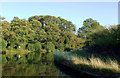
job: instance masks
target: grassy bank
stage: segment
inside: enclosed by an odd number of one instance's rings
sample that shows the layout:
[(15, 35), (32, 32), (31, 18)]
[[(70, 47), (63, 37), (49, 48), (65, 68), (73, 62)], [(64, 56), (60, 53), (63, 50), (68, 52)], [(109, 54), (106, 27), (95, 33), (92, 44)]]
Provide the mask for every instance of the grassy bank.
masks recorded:
[(96, 75), (101, 76), (109, 76), (113, 77), (112, 76), (116, 77), (120, 76), (120, 67), (117, 61), (116, 60), (112, 60), (109, 58), (104, 58), (104, 59), (99, 57), (95, 57), (94, 55), (87, 54), (80, 52), (79, 51), (79, 56), (77, 53), (73, 52), (72, 53), (68, 52), (56, 52), (54, 53), (55, 61), (56, 61), (60, 63), (76, 70), (77, 70), (87, 73)]

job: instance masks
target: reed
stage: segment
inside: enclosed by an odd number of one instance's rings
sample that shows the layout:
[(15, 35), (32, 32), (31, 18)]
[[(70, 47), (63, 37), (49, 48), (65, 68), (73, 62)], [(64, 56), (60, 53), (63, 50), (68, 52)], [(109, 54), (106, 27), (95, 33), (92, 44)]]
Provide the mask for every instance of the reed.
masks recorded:
[[(101, 58), (96, 57), (95, 58), (93, 54), (92, 56), (87, 58), (79, 55), (78, 57), (76, 54), (72, 54), (74, 55), (67, 53), (69, 52), (55, 52), (54, 55), (56, 61), (68, 66), (72, 65), (73, 68), (78, 70), (82, 70), (80, 69), (82, 65), (82, 69), (85, 69), (85, 71), (89, 71), (87, 70), (93, 71), (95, 69), (99, 70), (98, 73), (99, 71), (101, 75), (102, 74), (109, 72), (109, 74), (111, 70), (113, 74), (113, 71), (115, 73), (119, 73), (120, 76), (120, 67), (117, 61), (115, 60), (111, 60), (110, 58), (106, 58), (107, 61), (101, 60)], [(85, 67), (88, 66), (89, 68), (89, 69)], [(67, 65), (68, 64), (70, 65)]]

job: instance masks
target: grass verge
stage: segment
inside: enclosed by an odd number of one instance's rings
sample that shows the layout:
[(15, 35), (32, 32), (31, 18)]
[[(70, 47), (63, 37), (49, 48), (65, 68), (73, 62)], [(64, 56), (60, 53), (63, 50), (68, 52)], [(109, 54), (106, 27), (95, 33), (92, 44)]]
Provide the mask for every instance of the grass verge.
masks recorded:
[(54, 56), (55, 61), (56, 61), (71, 68), (81, 71), (85, 71), (84, 72), (93, 74), (94, 72), (94, 75), (105, 76), (116, 77), (120, 76), (120, 67), (117, 61), (116, 60), (112, 60), (109, 58), (104, 58), (104, 60), (101, 58), (96, 57), (93, 55), (86, 54), (86, 55), (83, 53), (81, 53), (78, 55), (74, 53), (64, 52), (56, 52), (55, 51)]

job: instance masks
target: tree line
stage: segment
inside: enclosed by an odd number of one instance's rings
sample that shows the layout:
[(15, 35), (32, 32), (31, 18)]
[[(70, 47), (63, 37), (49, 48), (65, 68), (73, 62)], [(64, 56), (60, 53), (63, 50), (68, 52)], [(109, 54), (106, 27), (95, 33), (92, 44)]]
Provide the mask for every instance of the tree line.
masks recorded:
[(113, 55), (117, 56), (115, 55), (120, 55), (120, 25), (113, 25), (115, 26), (110, 25), (109, 28), (105, 28), (105, 27), (99, 24), (99, 22), (96, 22), (98, 21), (91, 19), (93, 18), (88, 18), (90, 19), (86, 19), (83, 23), (83, 25), (80, 29), (79, 27), (78, 33), (78, 37), (85, 39), (86, 39), (85, 43), (85, 47), (89, 50), (87, 51), (100, 54), (104, 55), (102, 54), (109, 55)]
[(83, 47), (84, 45), (84, 40), (82, 38), (78, 38), (74, 33), (76, 30), (76, 29), (73, 23), (64, 19), (60, 17), (48, 16), (48, 15), (46, 16), (33, 16), (28, 18), (28, 20), (24, 19), (19, 19), (18, 17), (14, 17), (12, 21), (10, 23), (6, 21), (2, 21), (1, 23), (2, 29), (2, 37), (3, 49), (18, 49), (18, 46), (21, 46), (21, 48), (26, 49), (28, 49), (30, 51), (38, 51), (42, 50), (53, 51), (62, 51), (70, 49), (78, 49)]
[[(93, 52), (101, 53), (104, 52), (109, 53), (120, 54), (119, 51), (120, 51), (119, 47), (120, 41), (120, 25), (111, 26), (108, 28), (103, 27), (105, 26), (100, 25), (100, 23), (95, 20), (94, 20), (91, 18), (89, 18), (84, 21), (83, 22), (83, 26), (82, 26), (77, 30), (76, 29), (75, 25), (70, 21), (64, 19), (60, 17), (58, 17), (47, 15), (44, 16), (42, 15), (38, 16), (33, 16), (28, 18), (28, 20), (24, 19), (19, 19), (18, 17), (14, 17), (12, 21), (10, 22), (5, 21), (4, 18), (0, 18), (2, 19), (1, 23), (2, 29), (2, 49), (5, 50), (19, 49), (19, 45), (20, 47), (20, 48), (29, 50), (30, 51), (46, 51), (50, 52), (59, 51), (69, 51), (73, 49), (79, 49), (86, 48)], [(75, 32), (76, 31), (78, 31), (76, 35)]]

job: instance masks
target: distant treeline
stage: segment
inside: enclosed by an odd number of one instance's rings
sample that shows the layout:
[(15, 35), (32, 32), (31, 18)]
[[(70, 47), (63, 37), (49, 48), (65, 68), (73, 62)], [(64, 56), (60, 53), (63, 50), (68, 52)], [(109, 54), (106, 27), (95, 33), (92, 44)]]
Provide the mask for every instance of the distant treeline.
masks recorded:
[[(50, 16), (48, 15), (44, 16), (40, 15), (42, 16), (33, 16), (28, 18), (28, 20), (24, 19), (19, 19), (18, 17), (14, 17), (12, 21), (10, 22), (5, 21), (4, 18), (0, 18), (2, 19), (1, 23), (2, 29), (2, 49), (4, 50), (8, 49), (9, 50), (22, 48), (20, 49), (26, 49), (30, 51), (46, 51), (50, 52), (59, 51), (69, 51), (73, 49), (76, 49), (89, 48), (90, 51), (100, 53), (104, 52), (109, 53), (120, 54), (119, 51), (120, 51), (119, 47), (120, 43), (120, 25), (112, 26), (108, 27), (110, 28), (105, 28), (105, 27), (100, 25), (97, 21), (92, 19), (92, 18), (87, 19), (84, 21), (83, 22), (83, 26), (81, 27), (77, 30), (76, 29), (75, 25), (70, 21), (68, 21), (60, 17)], [(78, 31), (76, 36), (75, 32), (76, 30), (77, 31)]]

